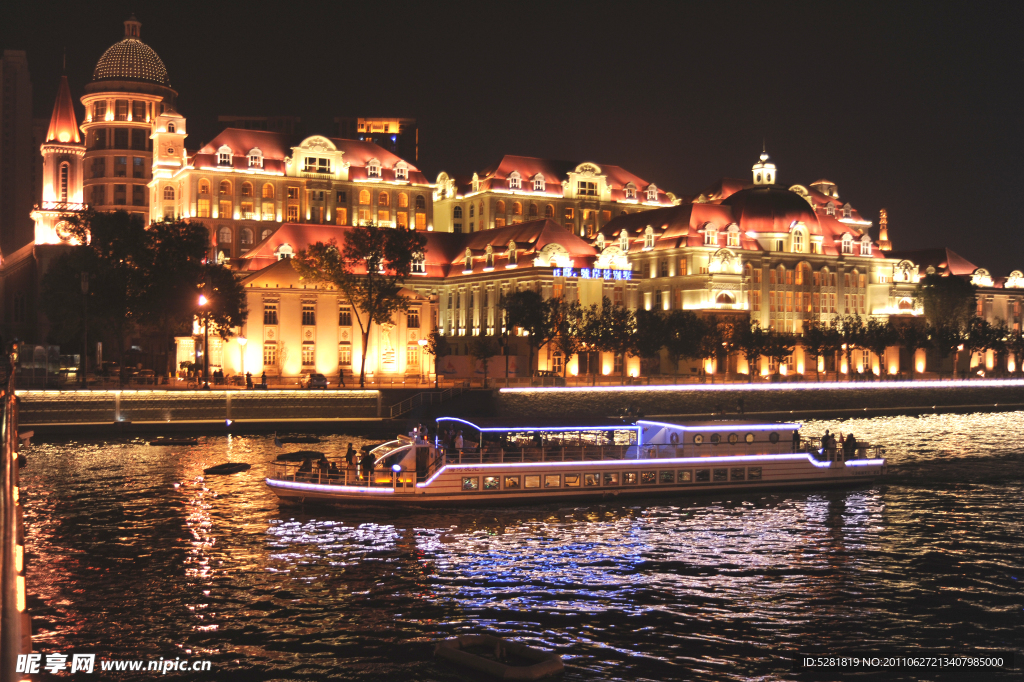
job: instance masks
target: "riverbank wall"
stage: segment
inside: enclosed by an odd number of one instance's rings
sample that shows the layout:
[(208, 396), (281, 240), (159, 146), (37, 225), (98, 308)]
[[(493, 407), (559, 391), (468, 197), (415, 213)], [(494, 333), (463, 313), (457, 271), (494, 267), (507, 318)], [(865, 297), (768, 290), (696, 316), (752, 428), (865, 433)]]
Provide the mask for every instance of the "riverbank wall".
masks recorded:
[(22, 676), (16, 672), (17, 656), (31, 652), (31, 634), (30, 619), (26, 607), (24, 532), (23, 509), (19, 492), (18, 419), (13, 374), (9, 361), (4, 358), (0, 370), (0, 462), (0, 682), (20, 680)]
[(649, 419), (684, 421), (735, 418), (780, 420), (952, 412), (1024, 410), (1024, 380), (974, 380), (963, 381), (780, 384), (776, 385), (712, 384), (677, 386), (636, 386), (581, 388), (525, 388), (500, 389), (495, 410), (501, 417), (519, 422), (529, 419), (544, 423), (617, 418), (625, 409)]

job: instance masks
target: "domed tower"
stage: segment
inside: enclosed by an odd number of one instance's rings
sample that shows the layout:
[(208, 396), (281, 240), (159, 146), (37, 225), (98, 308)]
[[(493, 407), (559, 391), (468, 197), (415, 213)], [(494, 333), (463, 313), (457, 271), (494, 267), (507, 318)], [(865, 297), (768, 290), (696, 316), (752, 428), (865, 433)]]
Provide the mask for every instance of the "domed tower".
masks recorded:
[(887, 210), (883, 208), (880, 210), (879, 225), (879, 250), (884, 251), (892, 251), (892, 244), (888, 237), (887, 220)]
[(177, 93), (171, 88), (166, 68), (156, 52), (139, 39), (141, 23), (133, 16), (124, 22), (125, 37), (107, 49), (96, 64), (92, 81), (86, 85), (82, 101), (85, 106), (85, 117), (82, 127), (86, 143), (84, 201), (97, 211), (124, 210), (142, 215), (148, 223), (150, 201), (148, 185), (152, 176), (153, 157), (152, 140), (156, 118), (169, 106), (173, 107)]
[(46, 138), (40, 149), (43, 159), (42, 202), (33, 209), (32, 217), (35, 222), (35, 244), (56, 244), (66, 240), (67, 234), (62, 232), (60, 223), (63, 216), (83, 210), (83, 158), (85, 154), (85, 147), (80, 137), (67, 77), (62, 76)]
[(775, 183), (776, 177), (776, 168), (775, 164), (769, 161), (769, 155), (763, 150), (758, 162), (752, 166), (753, 181), (755, 185), (771, 185)]

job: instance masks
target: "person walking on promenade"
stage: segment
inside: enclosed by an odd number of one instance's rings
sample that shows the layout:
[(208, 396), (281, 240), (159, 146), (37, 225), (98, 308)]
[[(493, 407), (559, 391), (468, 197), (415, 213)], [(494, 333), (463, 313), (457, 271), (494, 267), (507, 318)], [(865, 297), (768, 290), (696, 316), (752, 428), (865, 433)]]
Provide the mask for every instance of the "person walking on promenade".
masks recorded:
[(246, 372), (245, 379), (246, 383), (246, 387), (247, 389), (251, 389), (253, 388), (252, 377), (251, 372)]
[(262, 386), (265, 390), (267, 383), (267, 376), (265, 371), (263, 371), (261, 379)]
[(355, 465), (356, 452), (351, 442), (349, 442), (347, 450), (345, 454), (345, 459), (347, 467), (351, 468)]

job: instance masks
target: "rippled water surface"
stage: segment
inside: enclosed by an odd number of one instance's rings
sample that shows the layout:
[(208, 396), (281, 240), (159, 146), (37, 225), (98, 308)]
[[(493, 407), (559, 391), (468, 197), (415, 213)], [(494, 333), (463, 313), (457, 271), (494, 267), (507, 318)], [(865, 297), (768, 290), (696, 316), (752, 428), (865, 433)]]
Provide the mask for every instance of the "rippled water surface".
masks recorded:
[[(399, 512), (281, 508), (262, 480), (279, 449), (267, 437), (209, 437), (193, 447), (157, 448), (138, 440), (34, 445), (23, 473), (30, 599), (36, 652), (89, 652), (120, 659), (210, 658), (214, 672), (187, 679), (318, 680), (462, 680), (458, 671), (432, 661), (432, 640), (468, 631), (490, 631), (557, 651), (565, 658), (569, 680), (800, 680), (785, 652), (796, 650), (1016, 650), (1021, 668), (1020, 633), (1024, 630), (1024, 447), (1021, 443), (1024, 412), (852, 420), (806, 423), (804, 435), (852, 430), (860, 440), (888, 444), (893, 473), (876, 487), (837, 491), (722, 494), (629, 504)], [(247, 473), (202, 479), (202, 468), (228, 459), (252, 463)], [(356, 439), (338, 435), (315, 447), (333, 455)]]

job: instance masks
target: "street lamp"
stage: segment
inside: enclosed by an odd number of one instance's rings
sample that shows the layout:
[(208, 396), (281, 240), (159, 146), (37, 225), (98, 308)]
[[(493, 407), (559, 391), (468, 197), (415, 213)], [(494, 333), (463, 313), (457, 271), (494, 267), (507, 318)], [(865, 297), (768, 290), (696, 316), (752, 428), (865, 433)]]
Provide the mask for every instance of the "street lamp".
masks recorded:
[(244, 363), (245, 351), (245, 347), (247, 343), (247, 338), (243, 336), (238, 336), (238, 342), (240, 346), (241, 372), (243, 378), (245, 374)]
[(423, 374), (423, 364), (426, 352), (426, 347), (429, 343), (428, 339), (424, 338), (419, 338), (418, 343), (421, 348), (420, 359), (421, 365), (421, 378)]
[(203, 352), (203, 371), (204, 385), (202, 389), (209, 390), (208, 373), (209, 375), (209, 364), (208, 360), (209, 356), (208, 337), (208, 314), (206, 306), (209, 300), (204, 295), (200, 295), (198, 301), (199, 305), (202, 310), (203, 318), (203, 333), (204, 337)]

